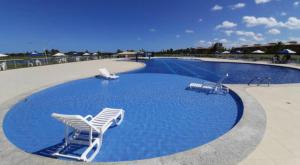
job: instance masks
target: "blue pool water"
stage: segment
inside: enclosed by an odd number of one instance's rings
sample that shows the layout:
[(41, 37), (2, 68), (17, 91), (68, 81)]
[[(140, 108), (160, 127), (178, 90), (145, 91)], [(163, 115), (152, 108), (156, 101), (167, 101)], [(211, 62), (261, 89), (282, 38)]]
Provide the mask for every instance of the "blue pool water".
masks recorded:
[(231, 84), (246, 84), (254, 78), (257, 77), (271, 77), (271, 84), (300, 83), (300, 70), (296, 69), (280, 67), (267, 65), (245, 64), (228, 63), (210, 62), (206, 62), (198, 60), (189, 60), (167, 59), (162, 59), (155, 59), (146, 62), (147, 66), (140, 70), (133, 72), (140, 73), (158, 73), (177, 74), (187, 76), (195, 77), (209, 81), (216, 82), (227, 73), (230, 75), (228, 79), (226, 79), (224, 83)]
[(49, 157), (62, 143), (64, 135), (64, 125), (52, 118), (51, 113), (55, 112), (64, 114), (95, 115), (103, 108), (107, 107), (118, 108), (122, 108), (126, 111), (124, 121), (120, 126), (109, 129), (105, 134), (103, 144), (100, 152), (94, 160), (96, 162), (110, 162), (145, 159), (168, 155), (187, 150), (203, 145), (219, 137), (229, 131), (238, 121), (242, 115), (243, 107), (242, 103), (236, 95), (232, 93), (225, 95), (209, 95), (205, 92), (185, 90), (190, 82), (203, 81), (197, 78), (192, 77), (168, 74), (146, 73), (137, 73), (135, 74), (122, 74), (119, 80), (113, 81), (109, 81), (97, 78), (90, 78), (70, 82), (50, 88), (34, 94), (15, 105), (6, 115), (3, 126), (5, 134), (11, 142), (24, 151), (31, 153)]

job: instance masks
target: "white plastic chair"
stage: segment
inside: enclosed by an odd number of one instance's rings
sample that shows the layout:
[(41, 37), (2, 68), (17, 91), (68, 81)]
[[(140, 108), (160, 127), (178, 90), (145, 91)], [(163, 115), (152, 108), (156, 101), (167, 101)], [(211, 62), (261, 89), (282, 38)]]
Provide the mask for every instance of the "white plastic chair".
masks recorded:
[(33, 62), (29, 61), (27, 63), (28, 68), (29, 67), (34, 67), (34, 66)]
[(229, 77), (229, 74), (228, 73), (223, 77), (216, 83), (191, 83), (189, 86), (190, 89), (202, 89), (206, 90), (204, 89), (211, 91), (209, 92), (217, 93), (218, 91), (222, 91), (229, 92), (229, 89), (222, 84), (225, 79)]
[(35, 59), (35, 65), (37, 66), (41, 66), (42, 64), (42, 62), (41, 61), (37, 59), (36, 61)]
[(102, 77), (108, 79), (117, 79), (120, 77), (114, 74), (112, 74), (105, 68), (100, 68), (99, 70), (101, 78)]
[[(53, 156), (61, 157), (70, 159), (74, 159), (82, 161), (91, 162), (99, 152), (101, 147), (103, 138), (103, 134), (107, 131), (107, 129), (114, 125), (120, 125), (123, 120), (125, 112), (123, 109), (118, 109), (104, 108), (99, 114), (94, 117), (90, 115), (83, 117), (79, 115), (66, 115), (54, 113), (53, 112), (52, 116), (66, 125), (65, 134), (65, 143), (63, 147), (53, 154)], [(88, 146), (88, 147), (80, 156), (76, 156), (60, 153), (71, 144), (76, 144)], [(75, 130), (70, 134), (69, 133), (69, 126)], [(90, 154), (90, 152), (96, 147), (94, 153)], [(88, 137), (83, 135), (83, 133), (88, 133)]]
[(2, 62), (0, 66), (0, 70), (5, 71), (3, 70), (7, 70), (7, 66), (6, 62)]

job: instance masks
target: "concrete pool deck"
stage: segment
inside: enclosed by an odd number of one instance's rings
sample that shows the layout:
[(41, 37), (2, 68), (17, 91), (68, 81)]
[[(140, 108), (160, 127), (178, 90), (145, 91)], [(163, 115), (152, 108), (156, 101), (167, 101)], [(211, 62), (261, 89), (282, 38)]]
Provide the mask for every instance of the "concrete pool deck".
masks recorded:
[[(300, 121), (296, 121), (300, 114), (298, 106), (299, 108), (300, 85), (295, 84), (291, 85), (277, 85), (269, 88), (259, 87), (250, 87), (243, 85), (229, 85), (242, 99), (245, 107), (245, 113), (239, 124), (226, 134), (218, 139), (206, 145), (184, 152), (164, 157), (140, 161), (135, 161), (111, 164), (238, 164), (239, 161), (242, 164), (283, 164), (279, 162), (295, 164), (299, 161), (300, 154), (299, 143), (296, 139), (299, 139), (300, 135), (298, 132), (300, 125)], [(33, 92), (40, 90), (53, 85), (76, 79), (86, 78), (98, 74), (97, 69), (100, 67), (106, 67), (114, 72), (122, 72), (143, 67), (144, 65), (140, 63), (110, 60), (98, 60), (85, 62), (46, 66), (41, 67), (12, 70), (4, 72), (0, 72), (0, 88), (1, 92), (0, 99), (0, 117), (1, 121), (0, 142), (0, 164), (82, 164), (84, 163), (62, 161), (41, 157), (23, 152), (17, 148), (7, 140), (3, 132), (2, 127), (3, 119), (10, 106)], [(206, 61), (212, 59), (202, 59)], [(219, 62), (225, 60), (215, 60)]]
[[(242, 165), (251, 165), (255, 164), (268, 165), (293, 165), (300, 164), (300, 130), (300, 84), (285, 84), (281, 85), (273, 85), (270, 87), (249, 87), (245, 90), (258, 101), (262, 106), (266, 113), (267, 118), (267, 122), (266, 131), (264, 136), (261, 142), (257, 147), (254, 152), (250, 154), (247, 158), (240, 163)], [(201, 60), (207, 61), (226, 62), (250, 63), (261, 64), (270, 64), (265, 62), (253, 62), (237, 60), (226, 60), (202, 58)], [(300, 65), (281, 64), (276, 66), (290, 67), (300, 69)]]

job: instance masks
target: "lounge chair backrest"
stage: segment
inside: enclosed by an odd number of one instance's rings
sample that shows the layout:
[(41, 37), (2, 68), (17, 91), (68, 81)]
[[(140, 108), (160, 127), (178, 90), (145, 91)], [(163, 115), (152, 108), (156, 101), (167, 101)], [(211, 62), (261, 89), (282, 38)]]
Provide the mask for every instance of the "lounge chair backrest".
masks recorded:
[(100, 70), (99, 68), (100, 73), (104, 76), (109, 77), (110, 75), (109, 71), (105, 68), (101, 68)]
[[(101, 131), (105, 132), (111, 125), (111, 124), (117, 117), (121, 116), (122, 119), (124, 115), (124, 110), (121, 109), (117, 109), (105, 108), (96, 116), (89, 122), (92, 124), (99, 125), (99, 122), (101, 122)], [(101, 118), (101, 121), (98, 120)]]
[(77, 130), (84, 131), (90, 131), (91, 127), (94, 131), (99, 132), (101, 131), (92, 125), (85, 119), (81, 116), (77, 115), (66, 115), (53, 113), (52, 116), (53, 117), (62, 122), (70, 127), (71, 127)]

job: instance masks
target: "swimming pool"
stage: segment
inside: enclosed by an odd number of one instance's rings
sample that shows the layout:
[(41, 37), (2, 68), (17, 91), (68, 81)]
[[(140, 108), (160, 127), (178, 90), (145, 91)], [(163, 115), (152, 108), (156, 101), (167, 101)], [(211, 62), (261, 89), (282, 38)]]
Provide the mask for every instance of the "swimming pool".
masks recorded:
[[(247, 83), (252, 76), (271, 76), (273, 83), (299, 83), (299, 70), (293, 69), (262, 65), (205, 62), (196, 60), (156, 59), (146, 62), (145, 68), (122, 74), (119, 80), (113, 81), (102, 80), (96, 77), (69, 82), (43, 90), (28, 97), (11, 108), (4, 120), (3, 127), (5, 134), (12, 143), (26, 152), (48, 157), (62, 145), (64, 134), (64, 126), (51, 117), (52, 112), (71, 114), (78, 114), (84, 116), (89, 114), (96, 115), (103, 107), (122, 108), (126, 111), (124, 122), (118, 127), (110, 129), (106, 132), (101, 150), (94, 162), (112, 162), (138, 160), (164, 156), (192, 149), (208, 143), (223, 135), (234, 127), (241, 118), (243, 111), (243, 103), (233, 91), (226, 95), (208, 95), (207, 93), (188, 90), (186, 88), (190, 82), (216, 81), (222, 76), (229, 72), (230, 76), (225, 83)], [(79, 147), (74, 153), (78, 153), (82, 151)]]
[(85, 116), (89, 114), (96, 115), (103, 107), (122, 108), (126, 111), (123, 123), (119, 126), (108, 130), (104, 136), (103, 144), (100, 152), (94, 160), (96, 162), (112, 162), (134, 160), (138, 160), (168, 155), (188, 150), (205, 144), (221, 136), (231, 129), (238, 121), (242, 115), (243, 107), (242, 103), (236, 95), (232, 93), (227, 95), (209, 95), (204, 92), (196, 92), (185, 89), (190, 82), (199, 81), (199, 79), (185, 76), (165, 74), (153, 74), (137, 73), (135, 74), (122, 74), (119, 80), (111, 81), (95, 78), (84, 79), (70, 82), (53, 87), (34, 94), (28, 97), (14, 106), (6, 115), (3, 128), (6, 135), (11, 142), (21, 149), (27, 152), (44, 156), (51, 157), (51, 154), (56, 151), (61, 144), (64, 136), (64, 125), (51, 118), (51, 113), (55, 112), (69, 114), (77, 114)]
[(209, 81), (216, 82), (227, 73), (229, 73), (230, 77), (223, 82), (229, 84), (248, 84), (253, 78), (258, 77), (271, 77), (271, 84), (274, 84), (300, 83), (300, 70), (291, 68), (281, 67), (268, 65), (248, 64), (233, 63), (217, 62), (209, 62), (197, 60), (186, 60), (171, 58), (161, 58), (157, 59), (146, 61), (146, 67), (140, 70), (133, 72), (138, 73), (156, 73), (177, 74), (181, 75), (194, 77), (202, 79)]

